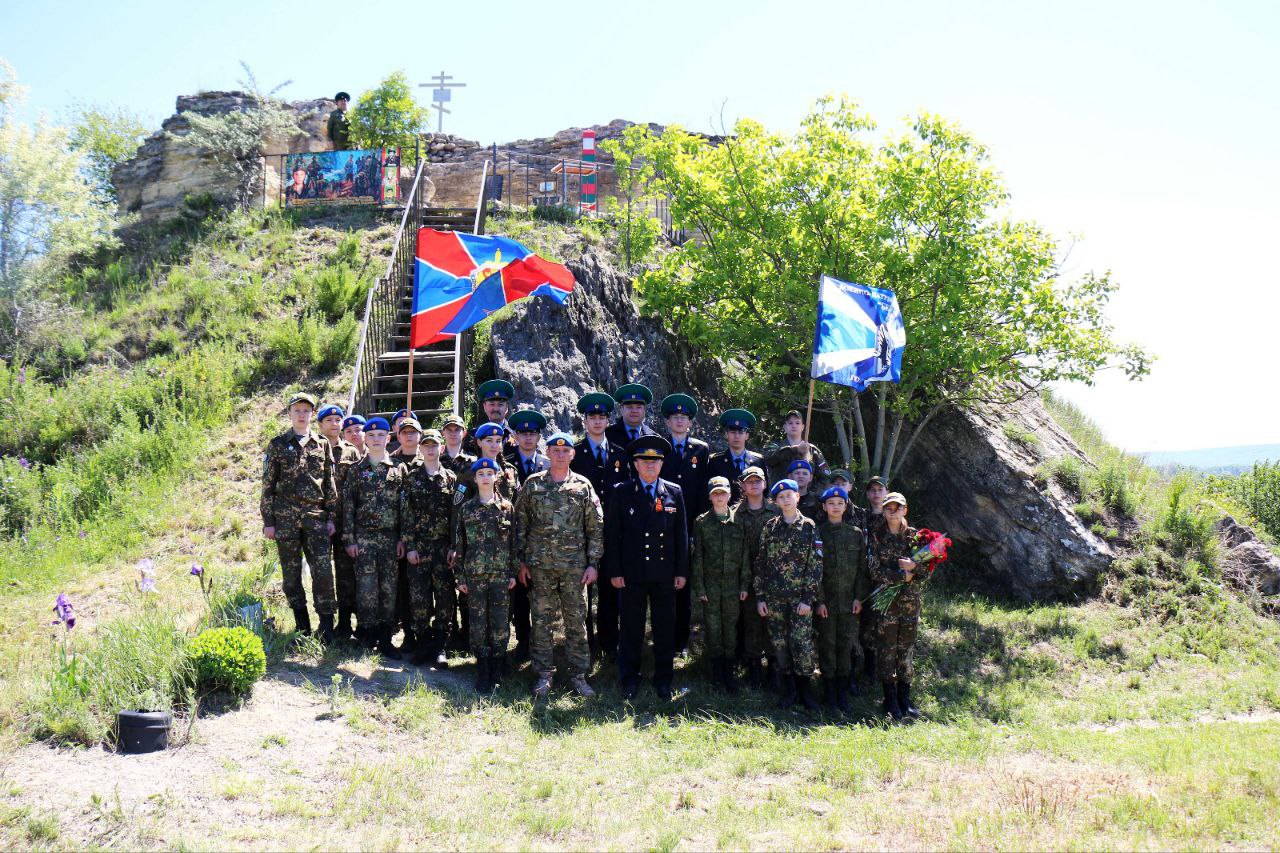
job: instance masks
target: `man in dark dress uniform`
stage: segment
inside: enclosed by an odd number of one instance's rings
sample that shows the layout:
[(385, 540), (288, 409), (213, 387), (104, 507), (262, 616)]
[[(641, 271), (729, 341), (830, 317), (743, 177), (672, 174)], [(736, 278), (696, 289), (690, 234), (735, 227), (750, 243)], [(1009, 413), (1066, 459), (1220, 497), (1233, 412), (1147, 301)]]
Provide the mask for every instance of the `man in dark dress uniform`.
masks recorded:
[[(483, 383), (478, 388), (476, 393), (487, 419), (481, 423), (496, 423), (504, 429), (503, 454), (517, 446), (507, 420), (510, 400), (514, 397), (514, 388), (509, 381), (494, 378)], [(478, 424), (468, 432), (462, 449), (478, 458), (481, 454), (475, 436), (475, 430), (482, 424)]]
[[(618, 388), (613, 396), (621, 412), (621, 417), (607, 428), (606, 435), (610, 442), (624, 449), (628, 448), (631, 442), (642, 436), (657, 434), (645, 422), (647, 404), (652, 403), (652, 392), (646, 386), (635, 383), (629, 383)], [(630, 477), (636, 476), (633, 469)]]
[(726, 450), (712, 454), (708, 463), (708, 476), (722, 476), (730, 481), (732, 491), (731, 502), (736, 503), (741, 496), (740, 478), (747, 468), (754, 466), (764, 467), (762, 454), (747, 449), (750, 432), (756, 425), (756, 417), (750, 412), (744, 409), (731, 409), (724, 412), (719, 420), (725, 440), (728, 446)]
[[(707, 508), (707, 474), (710, 451), (706, 443), (690, 436), (693, 419), (699, 413), (696, 401), (688, 395), (677, 393), (666, 396), (660, 404), (668, 432), (667, 437), (674, 451), (664, 459), (661, 472), (662, 479), (679, 485), (685, 497), (688, 532), (692, 536), (695, 519)], [(691, 585), (687, 585), (677, 593), (675, 636), (676, 654), (682, 656), (686, 654), (691, 630), (692, 604)]]
[(640, 683), (640, 666), (647, 612), (653, 635), (654, 670), (653, 683), (660, 700), (669, 701), (672, 697), (676, 592), (687, 584), (689, 552), (684, 500), (680, 487), (659, 477), (663, 459), (672, 451), (669, 443), (661, 435), (639, 437), (630, 447), (637, 478), (614, 486), (605, 521), (605, 578), (618, 593), (621, 622), (619, 649), (619, 682), (628, 699), (635, 699)]
[[(606, 513), (612, 496), (613, 485), (630, 479), (631, 461), (623, 446), (614, 443), (606, 436), (610, 415), (615, 407), (614, 398), (603, 392), (594, 392), (585, 395), (578, 401), (577, 408), (583, 419), (585, 436), (575, 444), (575, 454), (570, 466), (571, 470), (584, 476), (592, 483)], [(597, 596), (594, 605), (588, 607), (588, 632), (593, 655), (616, 656), (618, 645), (618, 591), (603, 580), (588, 588), (588, 594)]]

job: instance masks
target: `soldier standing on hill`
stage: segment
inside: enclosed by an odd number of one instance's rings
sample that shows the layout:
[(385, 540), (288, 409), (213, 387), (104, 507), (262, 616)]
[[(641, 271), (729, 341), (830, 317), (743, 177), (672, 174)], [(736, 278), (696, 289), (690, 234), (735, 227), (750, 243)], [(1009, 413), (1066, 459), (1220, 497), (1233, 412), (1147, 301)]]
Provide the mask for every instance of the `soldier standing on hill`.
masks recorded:
[(321, 639), (328, 642), (333, 640), (333, 615), (336, 608), (331, 548), (338, 497), (335, 486), (332, 455), (328, 443), (311, 432), (310, 425), (316, 406), (315, 397), (300, 392), (289, 399), (288, 409), (291, 428), (273, 439), (266, 448), (260, 509), (265, 537), (276, 542), (282, 570), (284, 592), (300, 632), (310, 634), (311, 626), (302, 579), (302, 561), (305, 554), (312, 578), (312, 592), (318, 616)]
[[(349, 639), (352, 634), (356, 602), (354, 562), (347, 554), (342, 539), (342, 503), (339, 499), (335, 517), (335, 533), (331, 540), (338, 611), (337, 638), (344, 640)], [(334, 472), (336, 493), (341, 496), (347, 474), (362, 456), (362, 452), (341, 436), (342, 427), (345, 422), (343, 410), (334, 404), (321, 408), (317, 419), (321, 432), (328, 441), (334, 457)]]
[(327, 126), (327, 131), (335, 151), (346, 150), (350, 149), (350, 124), (346, 112), (351, 97), (346, 91), (338, 91), (335, 96), (336, 107), (329, 115)]
[[(416, 665), (431, 661), (437, 669), (448, 668), (447, 650), (452, 629), (456, 600), (455, 582), (448, 558), (452, 533), (452, 516), (458, 476), (440, 463), (441, 434), (432, 428), (423, 434), (419, 450), (421, 464), (401, 465), (402, 486), (409, 512), (401, 527), (406, 558), (414, 633), (419, 642), (411, 662)], [(402, 423), (402, 429), (411, 422)]]

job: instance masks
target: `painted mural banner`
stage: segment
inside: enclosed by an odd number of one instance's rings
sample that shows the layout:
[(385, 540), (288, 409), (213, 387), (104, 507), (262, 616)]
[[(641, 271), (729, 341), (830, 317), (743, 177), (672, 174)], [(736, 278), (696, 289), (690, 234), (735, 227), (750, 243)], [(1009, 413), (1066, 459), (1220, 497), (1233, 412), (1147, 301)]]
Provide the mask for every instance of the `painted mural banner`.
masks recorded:
[(371, 204), (394, 203), (398, 198), (399, 150), (378, 149), (308, 152), (286, 155), (284, 166), (285, 200), (287, 207), (322, 204)]

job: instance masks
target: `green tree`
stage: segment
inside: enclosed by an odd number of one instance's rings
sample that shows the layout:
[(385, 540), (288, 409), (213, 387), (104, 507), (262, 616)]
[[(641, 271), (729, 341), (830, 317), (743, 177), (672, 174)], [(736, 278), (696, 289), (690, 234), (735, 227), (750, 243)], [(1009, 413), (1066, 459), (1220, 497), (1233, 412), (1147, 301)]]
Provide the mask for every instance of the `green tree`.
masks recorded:
[(634, 125), (625, 129), (621, 140), (603, 140), (600, 145), (601, 152), (612, 157), (618, 197), (609, 197), (603, 206), (604, 211), (619, 222), (619, 234), (628, 264), (645, 261), (656, 247), (662, 232), (661, 223), (649, 213), (654, 198), (648, 194), (649, 183), (653, 177), (653, 166), (648, 161), (635, 158), (634, 152), (647, 132), (646, 128)]
[(247, 209), (264, 177), (264, 151), (270, 141), (300, 133), (296, 120), (273, 96), (292, 81), (285, 81), (264, 94), (248, 64), (240, 62), (246, 77), (238, 82), (247, 96), (241, 109), (223, 114), (207, 116), (188, 111), (181, 114), (191, 130), (185, 135), (170, 135), (179, 142), (210, 154), (219, 169), (234, 185), (232, 202), (242, 209)]
[(898, 471), (922, 430), (943, 407), (1006, 403), (1060, 380), (1090, 381), (1099, 369), (1119, 365), (1135, 378), (1148, 372), (1148, 357), (1141, 349), (1116, 343), (1103, 311), (1116, 287), (1107, 275), (1091, 275), (1066, 283), (1059, 278), (1063, 247), (1036, 223), (1015, 221), (1002, 212), (1008, 195), (980, 142), (955, 125), (930, 114), (917, 117), (907, 130), (877, 144), (871, 138), (875, 123), (847, 100), (820, 100), (793, 136), (771, 133), (753, 120), (740, 121), (718, 146), (673, 127), (658, 137), (642, 129), (625, 142), (627, 149), (654, 167), (653, 188), (670, 196), (673, 226), (696, 230), (698, 237), (667, 256), (659, 270), (644, 275), (638, 284), (648, 310), (671, 319), (683, 334), (724, 358), (733, 367), (731, 393), (765, 409), (804, 405), (807, 396), (818, 277), (823, 274), (893, 289), (903, 310), (908, 337), (901, 385), (880, 384), (858, 396), (839, 386), (822, 385), (815, 406), (833, 416), (846, 461), (889, 477)]
[(137, 115), (125, 109), (78, 104), (74, 110), (71, 122), (70, 147), (84, 155), (86, 175), (102, 203), (113, 205), (118, 201), (111, 179), (112, 172), (116, 165), (133, 157), (148, 130)]
[(365, 149), (398, 146), (405, 150), (403, 155), (405, 164), (410, 162), (415, 139), (424, 129), (428, 115), (427, 110), (416, 103), (412, 89), (403, 71), (396, 71), (381, 82), (377, 87), (362, 94), (348, 113), (353, 147)]

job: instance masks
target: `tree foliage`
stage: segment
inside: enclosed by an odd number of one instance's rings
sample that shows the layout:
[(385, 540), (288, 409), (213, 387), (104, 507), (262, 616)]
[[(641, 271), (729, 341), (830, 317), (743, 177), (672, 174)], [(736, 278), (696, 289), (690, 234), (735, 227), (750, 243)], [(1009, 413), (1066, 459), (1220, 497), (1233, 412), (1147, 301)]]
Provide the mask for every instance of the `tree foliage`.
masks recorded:
[(293, 116), (273, 96), (291, 81), (283, 82), (264, 94), (248, 65), (241, 62), (246, 77), (238, 82), (247, 95), (242, 109), (223, 114), (205, 116), (188, 110), (181, 114), (190, 128), (189, 134), (173, 137), (180, 142), (210, 154), (221, 172), (234, 182), (234, 202), (240, 209), (247, 209), (263, 179), (265, 147), (270, 140), (299, 133), (299, 128)]
[(137, 115), (125, 109), (80, 104), (74, 109), (69, 140), (70, 147), (84, 155), (86, 177), (102, 203), (113, 205), (118, 201), (111, 177), (114, 166), (133, 157), (148, 130)]
[(650, 183), (653, 177), (652, 163), (634, 156), (648, 129), (634, 125), (625, 129), (621, 140), (603, 140), (600, 145), (601, 151), (613, 158), (614, 174), (618, 196), (609, 196), (604, 203), (604, 213), (618, 223), (619, 239), (623, 246), (628, 264), (646, 261), (657, 246), (663, 226), (649, 211), (655, 199), (650, 190)]
[(399, 146), (405, 149), (404, 162), (409, 162), (416, 137), (424, 130), (428, 116), (427, 109), (415, 102), (412, 89), (403, 71), (395, 71), (376, 87), (362, 94), (348, 114), (353, 147), (362, 149)]
[(657, 136), (639, 127), (623, 141), (630, 154), (653, 167), (652, 188), (670, 196), (673, 226), (697, 230), (697, 238), (666, 256), (661, 267), (638, 282), (647, 309), (670, 318), (688, 338), (740, 366), (733, 391), (746, 402), (770, 408), (805, 404), (820, 274), (893, 289), (902, 308), (908, 335), (901, 385), (880, 384), (862, 395), (875, 418), (874, 432), (863, 422), (863, 401), (839, 386), (823, 386), (816, 405), (834, 415), (846, 459), (852, 462), (855, 443), (863, 470), (893, 475), (921, 430), (946, 403), (970, 406), (1019, 398), (1057, 380), (1091, 381), (1097, 370), (1118, 365), (1137, 378), (1149, 369), (1144, 351), (1115, 342), (1104, 312), (1115, 285), (1106, 273), (1064, 282), (1059, 275), (1065, 248), (1038, 224), (1011, 219), (1002, 211), (1008, 195), (983, 146), (958, 126), (934, 115), (920, 115), (904, 131), (875, 142), (873, 121), (848, 100), (823, 99), (792, 136), (773, 133), (754, 121), (741, 120), (719, 146), (674, 127)]

